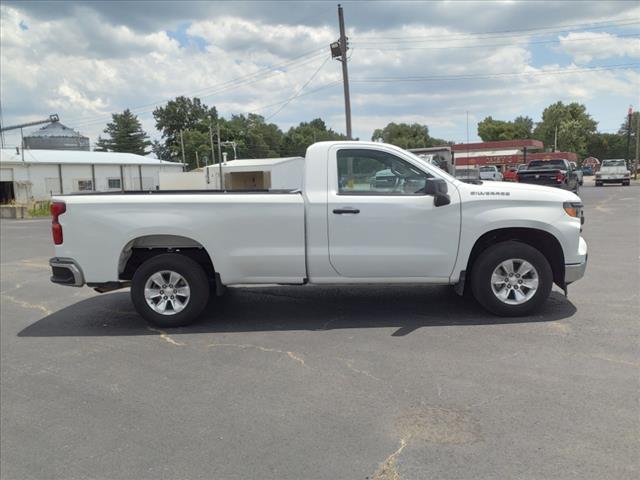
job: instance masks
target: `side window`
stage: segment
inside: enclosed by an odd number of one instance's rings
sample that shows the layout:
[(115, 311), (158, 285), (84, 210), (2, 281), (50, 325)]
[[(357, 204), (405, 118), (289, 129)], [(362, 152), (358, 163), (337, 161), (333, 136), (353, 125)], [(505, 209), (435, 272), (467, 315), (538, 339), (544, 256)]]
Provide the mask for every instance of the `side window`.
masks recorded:
[(424, 195), (426, 180), (430, 175), (418, 169), (411, 164), (387, 152), (365, 149), (342, 149), (337, 152), (338, 186), (338, 193), (345, 195)]

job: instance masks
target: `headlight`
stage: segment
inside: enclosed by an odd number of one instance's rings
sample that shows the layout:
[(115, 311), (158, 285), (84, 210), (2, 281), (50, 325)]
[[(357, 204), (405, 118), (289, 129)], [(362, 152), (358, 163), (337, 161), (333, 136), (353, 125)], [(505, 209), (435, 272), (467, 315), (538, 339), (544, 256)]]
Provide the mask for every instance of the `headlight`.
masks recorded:
[(626, 172), (625, 172), (624, 176), (626, 177), (630, 177), (630, 172), (628, 171)]
[(566, 213), (570, 216), (576, 218), (583, 218), (582, 216), (583, 204), (580, 202), (564, 202), (563, 207)]

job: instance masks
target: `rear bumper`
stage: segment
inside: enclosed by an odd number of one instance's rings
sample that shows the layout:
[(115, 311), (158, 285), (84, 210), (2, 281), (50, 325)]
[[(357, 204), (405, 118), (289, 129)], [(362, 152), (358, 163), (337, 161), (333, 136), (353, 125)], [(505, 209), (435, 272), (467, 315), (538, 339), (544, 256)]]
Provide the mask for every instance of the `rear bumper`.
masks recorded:
[(76, 261), (70, 258), (55, 257), (50, 259), (49, 263), (52, 269), (51, 282), (62, 285), (68, 286), (81, 287), (85, 283), (82, 271)]

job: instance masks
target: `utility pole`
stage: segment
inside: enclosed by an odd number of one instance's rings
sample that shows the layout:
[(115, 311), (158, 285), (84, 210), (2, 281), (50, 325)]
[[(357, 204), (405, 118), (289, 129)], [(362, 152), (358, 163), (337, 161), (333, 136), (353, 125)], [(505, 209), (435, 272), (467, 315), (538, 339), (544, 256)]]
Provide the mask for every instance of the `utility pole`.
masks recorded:
[(218, 121), (217, 125), (217, 129), (218, 151), (219, 173), (219, 185), (221, 190), (224, 190), (224, 182), (222, 164), (221, 140), (220, 135), (220, 126)]
[(212, 165), (215, 164), (215, 154), (213, 138), (213, 131), (212, 127), (213, 117), (210, 117), (209, 131), (210, 135), (211, 153)]
[[(348, 74), (347, 61), (347, 52), (348, 48), (347, 43), (347, 39), (345, 32), (343, 9), (339, 3), (338, 6), (338, 10), (340, 34), (339, 45), (339, 55), (342, 67), (345, 107), (346, 127), (346, 134), (348, 139), (352, 140), (351, 115), (350, 98)], [(332, 43), (332, 57), (334, 54), (334, 48)]]
[(555, 127), (554, 140), (554, 150), (552, 151), (556, 152), (557, 150), (557, 146), (558, 130), (558, 126)]
[(469, 141), (469, 111), (466, 111), (466, 142), (468, 145)]
[(186, 165), (185, 154), (183, 136), (183, 131), (181, 128), (180, 133), (180, 138), (182, 155), (183, 165), (183, 172), (186, 168)]
[(633, 110), (632, 106), (630, 104), (628, 111), (628, 117), (627, 136), (626, 155), (626, 159), (627, 167), (630, 168), (631, 166), (630, 148), (631, 126)]
[(640, 115), (638, 115), (636, 126), (636, 148), (634, 166), (634, 179), (637, 179), (637, 175), (639, 159), (640, 145)]
[(196, 158), (196, 167), (199, 168), (199, 157), (197, 149), (195, 152)]

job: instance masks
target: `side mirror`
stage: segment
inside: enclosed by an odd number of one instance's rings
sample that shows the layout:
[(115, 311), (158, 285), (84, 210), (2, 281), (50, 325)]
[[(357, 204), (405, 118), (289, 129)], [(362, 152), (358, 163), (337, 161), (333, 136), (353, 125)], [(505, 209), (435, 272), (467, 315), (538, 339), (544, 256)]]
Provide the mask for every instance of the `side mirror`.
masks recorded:
[(434, 197), (434, 205), (437, 207), (447, 205), (451, 203), (450, 197), (447, 193), (448, 191), (448, 187), (446, 181), (442, 179), (430, 178), (426, 180), (425, 187), (425, 194), (430, 195)]

